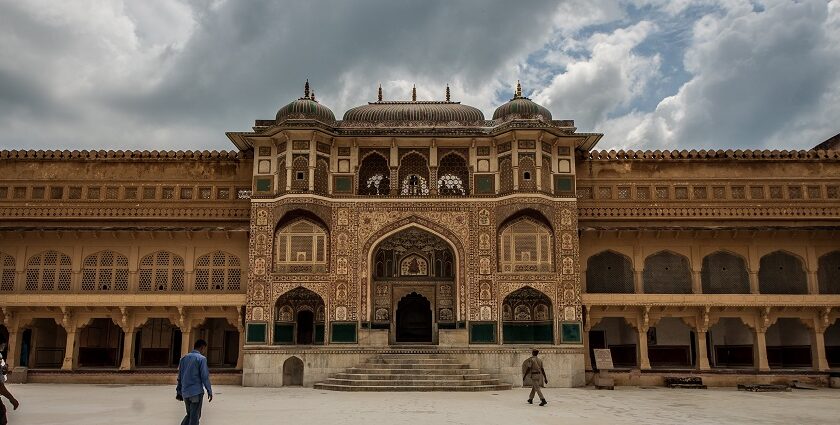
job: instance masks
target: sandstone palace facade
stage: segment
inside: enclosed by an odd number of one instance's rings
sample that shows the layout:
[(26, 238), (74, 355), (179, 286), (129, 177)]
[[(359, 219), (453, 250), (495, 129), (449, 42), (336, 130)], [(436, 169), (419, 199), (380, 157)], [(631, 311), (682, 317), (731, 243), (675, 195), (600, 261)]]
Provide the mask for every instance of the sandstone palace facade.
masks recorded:
[(307, 85), (304, 96), (279, 109), (274, 120), (256, 120), (252, 131), (227, 133), (237, 151), (1, 151), (0, 167), (0, 339), (10, 341), (6, 356), (18, 379), (34, 382), (169, 382), (179, 357), (200, 337), (209, 341), (208, 359), (218, 381), (255, 386), (318, 385), (375, 356), (390, 353), (443, 354), (508, 383), (518, 383), (521, 362), (535, 346), (543, 353), (552, 386), (582, 386), (593, 368), (591, 349), (610, 348), (618, 383), (657, 383), (664, 374), (700, 374), (709, 384), (798, 378), (822, 383), (840, 362), (840, 154), (835, 140), (808, 151), (593, 151), (602, 134), (577, 132), (572, 120), (553, 120), (551, 112), (517, 92), (487, 120), (478, 109), (449, 100), (422, 101), (377, 101), (348, 110), (341, 120), (314, 98)]

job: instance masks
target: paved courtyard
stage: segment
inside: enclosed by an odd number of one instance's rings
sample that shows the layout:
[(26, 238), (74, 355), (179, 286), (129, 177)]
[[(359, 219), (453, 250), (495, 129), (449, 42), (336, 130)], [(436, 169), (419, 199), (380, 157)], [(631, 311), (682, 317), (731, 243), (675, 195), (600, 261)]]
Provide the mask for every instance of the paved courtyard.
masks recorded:
[[(614, 391), (597, 391), (590, 389), (547, 389), (546, 394), (551, 403), (545, 407), (526, 405), (527, 390), (521, 388), (510, 391), (475, 393), (341, 393), (299, 388), (268, 389), (218, 386), (216, 400), (205, 406), (202, 424), (293, 424), (298, 423), (351, 425), (356, 424), (532, 424), (760, 424), (840, 424), (840, 390), (795, 391), (790, 393), (746, 393), (731, 389), (683, 390), (620, 388)], [(22, 403), (21, 409), (10, 413), (10, 425), (73, 424), (178, 424), (182, 415), (182, 405), (174, 400), (174, 386), (70, 385), (27, 384), (9, 386)]]

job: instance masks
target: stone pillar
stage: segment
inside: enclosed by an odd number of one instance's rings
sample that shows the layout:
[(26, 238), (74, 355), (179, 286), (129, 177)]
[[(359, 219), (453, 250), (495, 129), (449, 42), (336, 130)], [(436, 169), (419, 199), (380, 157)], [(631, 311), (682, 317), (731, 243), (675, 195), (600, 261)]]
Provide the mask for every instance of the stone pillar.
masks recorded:
[(76, 361), (78, 350), (78, 329), (74, 326), (68, 326), (66, 329), (66, 338), (65, 357), (62, 365), (61, 370), (73, 370), (76, 366)]
[(648, 328), (640, 325), (637, 329), (638, 335), (638, 342), (637, 349), (638, 363), (641, 370), (650, 370), (651, 368), (648, 355), (647, 332)]
[(634, 287), (635, 293), (640, 294), (644, 293), (643, 276), (643, 270), (634, 270)]
[(235, 368), (239, 370), (243, 369), (244, 359), (244, 348), (246, 340), (245, 337), (245, 329), (243, 326), (242, 328), (238, 328), (239, 332), (239, 345), (237, 363)]
[(20, 361), (21, 351), (21, 346), (19, 338), (20, 334), (19, 330), (16, 328), (6, 328), (9, 332), (9, 339), (7, 343), (7, 351), (8, 357), (9, 358), (5, 359), (10, 371), (13, 367), (18, 366)]
[(811, 337), (812, 364), (814, 369), (818, 371), (826, 371), (830, 369), (827, 361), (825, 346), (824, 331), (821, 329), (811, 329), (810, 333)]
[(692, 293), (697, 294), (702, 294), (702, 279), (700, 270), (692, 270)]
[(758, 272), (756, 271), (750, 271), (749, 274), (749, 279), (750, 293), (753, 294), (759, 294), (760, 292), (759, 287)]
[(122, 370), (132, 370), (134, 365), (134, 348), (136, 331), (135, 327), (128, 330), (124, 330), (123, 349), (122, 357), (121, 362), (119, 369)]
[(756, 329), (754, 332), (754, 365), (758, 371), (769, 371), (770, 369), (767, 357), (766, 338), (766, 329)]
[(808, 270), (807, 275), (807, 282), (808, 294), (819, 294), (819, 287), (817, 273), (815, 270)]
[(590, 352), (591, 352), (590, 348), (589, 333), (590, 327), (584, 326), (582, 334), (582, 338), (584, 350), (585, 370), (592, 370), (593, 366), (591, 360)]
[(181, 355), (182, 357), (187, 354), (193, 349), (192, 332), (193, 328), (191, 327), (185, 329), (181, 329), (182, 338), (181, 351)]
[(697, 357), (697, 362), (696, 367), (700, 370), (709, 370), (710, 368), (707, 346), (707, 330), (703, 329), (695, 330)]

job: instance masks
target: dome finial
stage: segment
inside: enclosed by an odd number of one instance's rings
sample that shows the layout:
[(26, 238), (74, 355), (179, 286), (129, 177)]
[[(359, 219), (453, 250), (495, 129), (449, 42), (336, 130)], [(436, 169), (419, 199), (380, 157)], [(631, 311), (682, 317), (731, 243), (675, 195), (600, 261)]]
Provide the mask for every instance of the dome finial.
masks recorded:
[(313, 88), (311, 91), (311, 99), (312, 101), (316, 101), (315, 96), (315, 92)]
[(417, 97), (416, 88), (416, 84), (414, 84), (412, 90), (412, 101), (415, 101), (416, 103)]
[(445, 96), (446, 102), (450, 102), (450, 88), (448, 84), (446, 86), (446, 94)]
[(519, 98), (522, 97), (522, 94), (520, 82), (518, 79), (517, 81), (515, 93), (515, 98)]
[(309, 82), (307, 77), (305, 84), (304, 91), (304, 98), (309, 99), (310, 97), (310, 87)]
[(380, 82), (378, 89), (378, 101), (381, 102), (383, 101), (383, 92), (381, 83)]

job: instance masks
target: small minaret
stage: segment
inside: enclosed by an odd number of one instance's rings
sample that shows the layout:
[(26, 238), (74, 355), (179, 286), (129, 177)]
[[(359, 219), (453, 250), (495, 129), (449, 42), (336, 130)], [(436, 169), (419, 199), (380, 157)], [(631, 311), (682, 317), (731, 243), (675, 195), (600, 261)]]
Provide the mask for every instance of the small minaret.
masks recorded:
[(416, 85), (413, 85), (412, 92), (412, 101), (416, 102), (417, 98), (416, 87)]
[(446, 85), (446, 89), (445, 98), (446, 102), (450, 102), (450, 88), (448, 84)]
[(306, 79), (304, 90), (304, 99), (309, 99), (310, 97), (310, 87), (308, 79)]
[(381, 102), (383, 101), (383, 92), (382, 87), (380, 82), (378, 89), (378, 101)]
[(311, 99), (312, 101), (316, 101), (315, 96), (315, 92), (313, 88), (311, 91)]
[(521, 98), (522, 96), (522, 94), (520, 82), (518, 79), (517, 81), (515, 93), (514, 99), (515, 98)]

